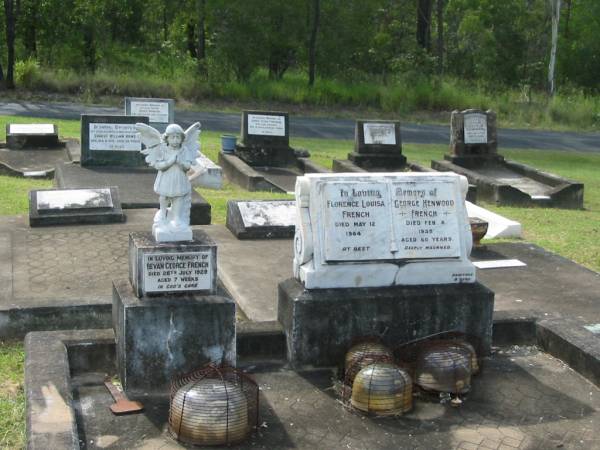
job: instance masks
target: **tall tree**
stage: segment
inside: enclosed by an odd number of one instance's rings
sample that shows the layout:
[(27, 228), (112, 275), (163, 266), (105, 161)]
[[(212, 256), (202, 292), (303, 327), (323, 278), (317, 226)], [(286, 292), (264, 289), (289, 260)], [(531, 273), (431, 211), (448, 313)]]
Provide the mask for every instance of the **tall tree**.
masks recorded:
[(560, 17), (560, 12), (561, 0), (550, 0), (551, 2), (552, 35), (552, 39), (549, 65), (548, 72), (548, 83), (549, 95), (553, 97), (555, 90), (555, 73), (556, 57), (558, 38), (558, 29)]
[(16, 23), (19, 9), (19, 0), (4, 0), (5, 23), (7, 54), (7, 66), (5, 82), (5, 87), (8, 89), (14, 89), (14, 76), (15, 54)]
[(438, 74), (442, 74), (444, 65), (444, 15), (443, 13), (445, 0), (437, 0), (437, 45), (438, 67)]
[(310, 26), (310, 33), (308, 51), (308, 72), (309, 80), (308, 82), (309, 86), (313, 86), (315, 81), (316, 61), (316, 43), (318, 30), (319, 26), (320, 8), (320, 4), (319, 0), (312, 0), (311, 16), (312, 18)]
[(431, 49), (431, 22), (432, 4), (432, 0), (418, 0), (417, 9), (417, 23), (416, 38), (419, 46), (428, 51)]

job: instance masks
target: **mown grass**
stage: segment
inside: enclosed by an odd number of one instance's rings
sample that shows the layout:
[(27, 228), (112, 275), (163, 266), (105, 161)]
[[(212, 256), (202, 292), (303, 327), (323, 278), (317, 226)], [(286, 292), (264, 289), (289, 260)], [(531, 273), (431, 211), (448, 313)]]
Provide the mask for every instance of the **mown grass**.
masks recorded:
[(22, 343), (8, 342), (0, 342), (0, 448), (5, 449), (19, 449), (25, 447), (25, 427), (24, 414), (25, 406), (23, 365), (24, 367), (24, 351)]

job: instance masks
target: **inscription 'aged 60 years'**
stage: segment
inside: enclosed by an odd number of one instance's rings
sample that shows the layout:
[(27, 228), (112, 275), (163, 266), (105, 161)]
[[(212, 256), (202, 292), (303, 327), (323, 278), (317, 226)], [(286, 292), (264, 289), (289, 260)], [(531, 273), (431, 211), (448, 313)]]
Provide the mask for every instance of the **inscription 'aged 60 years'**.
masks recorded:
[(460, 253), (459, 229), (456, 211), (457, 206), (453, 196), (450, 182), (434, 182), (420, 183), (395, 181), (390, 183), (372, 182), (346, 183), (342, 182), (330, 183), (324, 186), (325, 234), (325, 259), (331, 261), (353, 261), (459, 257)]
[(144, 254), (143, 260), (144, 276), (144, 286), (146, 292), (201, 290), (210, 289), (212, 281), (211, 276), (211, 252), (205, 252), (163, 253), (152, 253)]

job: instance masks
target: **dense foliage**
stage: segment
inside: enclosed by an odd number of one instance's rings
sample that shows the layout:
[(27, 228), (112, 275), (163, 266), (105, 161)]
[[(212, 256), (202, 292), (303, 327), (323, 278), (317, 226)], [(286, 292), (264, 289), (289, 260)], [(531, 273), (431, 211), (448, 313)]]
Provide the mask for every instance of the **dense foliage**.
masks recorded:
[[(205, 82), (247, 81), (260, 70), (267, 71), (269, 79), (280, 79), (290, 71), (305, 73), (316, 67), (317, 78), (356, 82), (373, 81), (386, 84), (444, 77), (471, 81), (487, 88), (511, 87), (542, 90), (546, 88), (551, 39), (550, 3), (556, 0), (168, 0), (5, 0), (0, 30), (5, 38), (0, 46), (1, 76), (8, 76), (10, 35), (15, 41), (16, 80), (26, 83), (33, 69), (41, 67), (80, 74), (93, 72), (159, 74), (164, 77), (193, 76)], [(600, 0), (562, 0), (557, 57), (557, 86), (581, 89), (595, 93), (598, 89), (597, 75), (600, 70)]]

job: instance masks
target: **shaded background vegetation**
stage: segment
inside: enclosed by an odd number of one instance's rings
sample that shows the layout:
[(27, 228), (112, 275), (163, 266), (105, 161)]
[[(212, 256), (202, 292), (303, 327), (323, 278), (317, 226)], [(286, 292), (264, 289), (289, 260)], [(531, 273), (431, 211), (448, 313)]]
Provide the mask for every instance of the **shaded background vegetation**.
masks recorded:
[[(600, 0), (562, 0), (556, 67), (557, 99), (547, 97), (551, 34), (551, 4), (559, 0), (113, 0), (5, 0), (0, 30), (6, 38), (0, 48), (1, 74), (9, 88), (13, 77), (17, 87), (91, 97), (133, 95), (171, 97), (198, 102), (204, 99), (276, 101), (323, 106), (350, 105), (403, 113), (418, 110), (438, 111), (464, 107), (495, 107), (503, 118), (503, 109), (514, 111), (517, 103), (523, 117), (516, 122), (549, 122), (567, 121), (592, 128), (600, 124), (599, 88), (600, 52)], [(11, 66), (10, 48), (14, 40), (14, 76), (9, 77)]]

